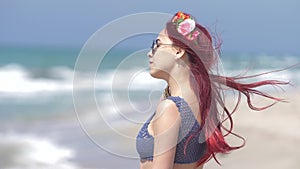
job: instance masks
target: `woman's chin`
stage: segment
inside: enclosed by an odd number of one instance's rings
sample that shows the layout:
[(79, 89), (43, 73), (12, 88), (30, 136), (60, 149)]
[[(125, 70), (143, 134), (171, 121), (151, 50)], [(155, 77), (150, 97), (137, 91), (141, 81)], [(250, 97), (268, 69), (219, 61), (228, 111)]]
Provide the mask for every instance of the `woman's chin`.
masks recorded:
[(152, 77), (155, 78), (160, 79), (164, 79), (163, 76), (164, 78), (164, 73), (161, 71), (156, 70), (158, 69), (150, 69), (150, 72), (149, 72)]
[(156, 78), (160, 78), (159, 74), (161, 74), (155, 69), (150, 69), (150, 72), (149, 72), (152, 77)]
[(156, 73), (152, 70), (151, 71), (151, 68), (149, 73), (152, 77), (156, 78)]

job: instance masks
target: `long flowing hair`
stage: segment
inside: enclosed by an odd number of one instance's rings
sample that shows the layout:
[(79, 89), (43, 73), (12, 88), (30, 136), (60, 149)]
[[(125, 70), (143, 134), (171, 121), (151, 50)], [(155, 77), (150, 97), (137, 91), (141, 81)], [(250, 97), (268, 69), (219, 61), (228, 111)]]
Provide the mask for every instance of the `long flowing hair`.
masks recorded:
[[(178, 32), (175, 25), (170, 21), (166, 25), (167, 34), (172, 41), (174, 45), (179, 47), (185, 50), (188, 56), (190, 66), (189, 66), (193, 76), (190, 79), (194, 85), (191, 86), (198, 97), (199, 101), (199, 111), (201, 118), (201, 128), (195, 133), (188, 138), (185, 144), (185, 151), (190, 139), (201, 132), (205, 135), (206, 149), (204, 156), (197, 161), (197, 166), (200, 166), (212, 158), (214, 158), (218, 164), (220, 164), (216, 157), (216, 153), (226, 153), (240, 148), (244, 146), (245, 142), (244, 138), (232, 132), (233, 128), (233, 122), (232, 115), (236, 110), (241, 100), (242, 95), (246, 96), (248, 106), (252, 109), (259, 111), (267, 108), (279, 101), (285, 101), (279, 98), (274, 97), (256, 89), (258, 87), (268, 85), (281, 85), (288, 84), (288, 82), (273, 80), (268, 80), (258, 81), (251, 83), (242, 83), (238, 80), (259, 76), (260, 75), (228, 77), (212, 72), (213, 67), (217, 64), (220, 53), (220, 49), (222, 42), (218, 36), (212, 37), (208, 30), (204, 27), (197, 23), (196, 24), (196, 29), (200, 32), (199, 37), (193, 41), (189, 40)], [(222, 91), (232, 89), (238, 93), (236, 105), (234, 107), (231, 111), (228, 109), (222, 96)], [(253, 95), (259, 95), (274, 100), (274, 103), (261, 107), (255, 107), (252, 103), (252, 99)], [(239, 146), (231, 146), (226, 142), (225, 137), (231, 134), (243, 139), (243, 144)], [(225, 127), (224, 121), (229, 121), (229, 127)], [(226, 116), (221, 119), (221, 114)]]

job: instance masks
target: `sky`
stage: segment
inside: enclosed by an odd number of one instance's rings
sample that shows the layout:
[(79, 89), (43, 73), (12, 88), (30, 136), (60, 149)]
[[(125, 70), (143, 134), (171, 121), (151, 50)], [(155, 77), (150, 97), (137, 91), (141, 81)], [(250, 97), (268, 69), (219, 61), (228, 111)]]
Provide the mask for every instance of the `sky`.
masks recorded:
[(250, 0), (246, 1), (238, 0), (150, 0), (126, 0), (128, 1), (114, 0), (107, 1), (99, 0), (28, 0), (24, 1), (18, 0), (1, 0), (0, 5), (0, 46), (35, 46), (58, 47), (70, 47), (81, 48), (91, 35), (106, 24), (120, 17), (141, 12), (160, 12), (173, 14), (180, 10), (191, 14), (196, 17), (198, 22), (205, 26), (212, 27), (216, 24), (217, 30), (222, 36), (224, 51), (250, 52), (265, 53), (294, 54), (300, 54), (299, 46), (300, 32), (300, 0)]

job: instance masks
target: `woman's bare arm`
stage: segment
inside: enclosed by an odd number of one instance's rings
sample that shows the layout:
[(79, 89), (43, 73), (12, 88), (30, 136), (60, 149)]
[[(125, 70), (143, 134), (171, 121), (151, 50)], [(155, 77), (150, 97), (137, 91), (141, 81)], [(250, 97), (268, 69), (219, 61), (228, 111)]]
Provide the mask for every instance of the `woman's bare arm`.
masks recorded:
[(166, 100), (161, 101), (158, 106), (156, 112), (155, 118), (153, 123), (154, 137), (154, 149), (153, 168), (151, 169), (172, 169), (174, 164), (174, 159), (175, 155), (179, 129), (180, 123), (181, 122), (180, 115), (176, 106), (175, 103), (170, 100), (164, 99)]

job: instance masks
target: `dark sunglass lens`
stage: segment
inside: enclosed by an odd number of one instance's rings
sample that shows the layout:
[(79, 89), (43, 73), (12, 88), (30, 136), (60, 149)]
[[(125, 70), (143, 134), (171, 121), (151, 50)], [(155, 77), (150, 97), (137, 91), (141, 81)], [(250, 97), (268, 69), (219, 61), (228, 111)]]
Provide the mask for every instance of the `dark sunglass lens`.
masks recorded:
[(155, 44), (155, 40), (154, 39), (151, 47), (151, 49), (154, 49)]

